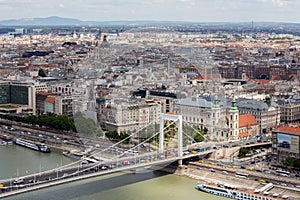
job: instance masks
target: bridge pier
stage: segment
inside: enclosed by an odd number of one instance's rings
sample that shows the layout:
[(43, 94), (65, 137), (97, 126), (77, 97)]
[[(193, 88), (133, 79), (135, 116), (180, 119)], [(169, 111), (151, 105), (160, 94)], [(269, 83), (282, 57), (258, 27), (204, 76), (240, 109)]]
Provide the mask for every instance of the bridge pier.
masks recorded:
[(178, 162), (179, 167), (183, 165), (183, 160), (181, 159), (179, 159)]

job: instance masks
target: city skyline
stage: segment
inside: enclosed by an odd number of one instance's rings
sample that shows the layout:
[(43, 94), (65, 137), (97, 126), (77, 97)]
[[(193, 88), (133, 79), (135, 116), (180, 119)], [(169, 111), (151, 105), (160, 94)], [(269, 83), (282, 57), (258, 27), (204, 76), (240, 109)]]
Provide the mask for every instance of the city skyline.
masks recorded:
[(47, 1), (41, 0), (0, 0), (0, 20), (30, 18), (56, 16), (71, 18), (75, 18), (81, 20), (106, 21), (127, 20), (148, 20), (171, 21), (209, 22), (246, 22), (250, 21), (271, 22), (290, 22), (299, 23), (300, 14), (297, 10), (300, 6), (300, 1), (294, 0), (213, 0), (209, 1), (199, 0), (155, 0), (149, 1), (127, 0), (123, 1), (119, 0), (103, 0), (99, 1), (95, 0), (76, 0), (72, 1), (62, 0)]

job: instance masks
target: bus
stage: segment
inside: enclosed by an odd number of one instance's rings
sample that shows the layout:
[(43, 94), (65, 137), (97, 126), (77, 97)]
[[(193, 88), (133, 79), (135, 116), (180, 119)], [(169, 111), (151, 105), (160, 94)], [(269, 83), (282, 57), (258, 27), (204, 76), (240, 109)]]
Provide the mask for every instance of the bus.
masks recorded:
[(249, 175), (244, 173), (236, 172), (235, 176), (239, 178), (248, 179), (249, 177)]
[(276, 175), (278, 175), (288, 177), (290, 176), (290, 172), (281, 170), (276, 170), (275, 173), (276, 171)]

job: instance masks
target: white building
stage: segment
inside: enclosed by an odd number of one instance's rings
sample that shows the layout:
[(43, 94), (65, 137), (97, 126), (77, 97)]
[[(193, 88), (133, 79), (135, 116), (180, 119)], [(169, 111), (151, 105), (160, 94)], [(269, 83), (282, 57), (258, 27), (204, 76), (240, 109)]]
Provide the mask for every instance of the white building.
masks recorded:
[(160, 104), (153, 101), (135, 102), (130, 102), (122, 100), (114, 100), (106, 105), (106, 110), (105, 115), (104, 124), (107, 130), (115, 130), (119, 132), (132, 132), (140, 129), (144, 127), (153, 122), (154, 123), (159, 124), (160, 120), (161, 108)]
[(217, 140), (229, 140), (228, 130), (229, 132), (228, 126), (226, 123), (226, 108), (219, 105), (219, 101), (217, 97), (214, 97), (214, 101), (212, 102), (202, 98), (190, 97), (188, 98), (182, 99), (175, 101), (174, 106), (174, 114), (178, 115), (182, 115), (183, 119), (183, 123), (194, 127), (203, 130), (206, 128), (208, 130), (207, 135), (210, 139)]

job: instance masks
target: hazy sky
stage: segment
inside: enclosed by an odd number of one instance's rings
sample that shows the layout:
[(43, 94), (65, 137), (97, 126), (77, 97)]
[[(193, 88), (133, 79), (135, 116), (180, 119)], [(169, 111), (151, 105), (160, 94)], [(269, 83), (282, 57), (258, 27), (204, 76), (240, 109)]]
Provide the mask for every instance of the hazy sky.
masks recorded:
[(0, 20), (7, 19), (13, 19), (56, 16), (74, 18), (82, 20), (106, 21), (115, 20), (160, 20), (208, 22), (236, 22), (253, 21), (300, 22), (300, 0), (0, 0)]

